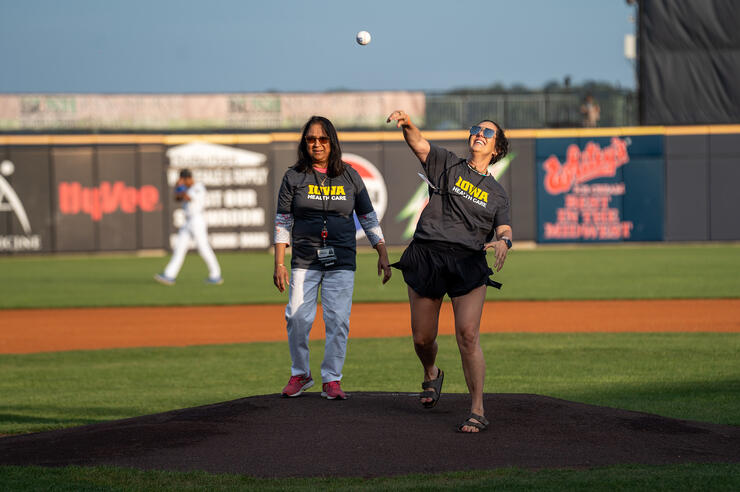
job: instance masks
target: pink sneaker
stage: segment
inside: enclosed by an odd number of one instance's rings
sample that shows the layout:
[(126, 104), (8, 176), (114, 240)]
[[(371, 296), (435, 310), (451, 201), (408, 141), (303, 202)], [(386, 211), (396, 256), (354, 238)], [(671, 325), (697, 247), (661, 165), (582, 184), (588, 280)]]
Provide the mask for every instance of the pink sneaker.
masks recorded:
[(288, 385), (284, 388), (282, 392), (282, 396), (289, 397), (293, 397), (300, 396), (303, 392), (305, 390), (313, 386), (314, 382), (310, 374), (308, 375), (304, 375), (292, 376), (289, 381)]
[(321, 396), (326, 398), (330, 400), (336, 399), (345, 400), (348, 398), (346, 394), (341, 389), (339, 381), (332, 381), (327, 383), (323, 383)]

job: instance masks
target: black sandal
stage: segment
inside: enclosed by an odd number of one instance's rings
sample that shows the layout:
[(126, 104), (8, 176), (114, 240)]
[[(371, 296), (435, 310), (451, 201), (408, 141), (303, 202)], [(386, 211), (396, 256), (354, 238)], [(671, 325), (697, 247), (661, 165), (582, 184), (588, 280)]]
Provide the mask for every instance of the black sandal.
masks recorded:
[(424, 391), (420, 393), (420, 398), (432, 398), (432, 401), (426, 402), (422, 402), (422, 405), (426, 408), (432, 408), (436, 405), (441, 393), (442, 384), (444, 379), (444, 372), (438, 367), (438, 375), (436, 379), (422, 382), (422, 388), (425, 390), (432, 388), (436, 391)]
[(480, 415), (474, 413), (470, 413), (466, 420), (458, 426), (458, 432), (465, 433), (473, 433), (471, 432), (467, 432), (462, 430), (463, 427), (473, 427), (479, 429), (479, 432), (482, 432), (488, 429), (489, 421), (484, 417)]

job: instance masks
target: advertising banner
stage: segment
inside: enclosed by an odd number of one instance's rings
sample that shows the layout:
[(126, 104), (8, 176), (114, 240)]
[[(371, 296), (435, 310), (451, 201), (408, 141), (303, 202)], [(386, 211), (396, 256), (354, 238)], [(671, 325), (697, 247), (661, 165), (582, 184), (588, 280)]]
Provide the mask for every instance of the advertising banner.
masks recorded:
[(539, 138), (536, 143), (538, 242), (602, 242), (625, 241), (658, 241), (663, 239), (664, 197), (665, 175), (663, 153), (663, 138), (659, 135), (584, 138)]
[(51, 241), (49, 225), (49, 206), (48, 153), (37, 149), (24, 149), (20, 151), (10, 152), (0, 159), (0, 254), (15, 253), (46, 252), (51, 251)]
[[(172, 191), (182, 169), (189, 169), (196, 183), (202, 183), (207, 189), (205, 220), (209, 233), (209, 241), (214, 249), (267, 249), (271, 244), (272, 217), (268, 217), (272, 195), (269, 188), (269, 171), (266, 154), (241, 148), (199, 141), (189, 143), (169, 148), (166, 152), (169, 163), (167, 178), (172, 203)], [(185, 222), (185, 212), (181, 207), (173, 208), (169, 244), (171, 248), (175, 245), (177, 231)]]
[(56, 251), (124, 251), (142, 248), (140, 225), (145, 217), (157, 220), (163, 212), (160, 182), (143, 182), (137, 175), (137, 148), (133, 146), (105, 148), (85, 147), (56, 147), (51, 149), (53, 167), (55, 204), (52, 208), (54, 222)]

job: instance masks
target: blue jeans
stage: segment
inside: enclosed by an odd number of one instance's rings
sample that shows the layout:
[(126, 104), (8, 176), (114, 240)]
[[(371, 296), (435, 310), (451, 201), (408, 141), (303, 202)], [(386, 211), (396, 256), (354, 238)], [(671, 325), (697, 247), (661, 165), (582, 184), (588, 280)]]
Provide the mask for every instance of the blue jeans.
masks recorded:
[(323, 316), (326, 329), (325, 353), (321, 368), (322, 383), (341, 380), (343, 364), (345, 360), (355, 272), (348, 270), (325, 271), (302, 269), (293, 269), (291, 273), (290, 286), (290, 295), (285, 314), (290, 352), (292, 361), (291, 376), (310, 374), (309, 353), (309, 336), (316, 313), (319, 288), (321, 285), (321, 293)]

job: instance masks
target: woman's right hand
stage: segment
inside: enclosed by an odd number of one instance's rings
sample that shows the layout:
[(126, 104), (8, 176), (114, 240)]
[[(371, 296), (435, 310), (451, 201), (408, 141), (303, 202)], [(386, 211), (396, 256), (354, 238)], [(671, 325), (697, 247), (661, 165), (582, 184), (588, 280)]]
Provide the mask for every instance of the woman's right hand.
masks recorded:
[(409, 115), (404, 110), (395, 110), (387, 117), (387, 124), (395, 120), (397, 128), (402, 128), (403, 134), (405, 140), (419, 160), (424, 165), (430, 151), (430, 144), (422, 135), (420, 131), (412, 122)]
[(282, 264), (279, 264), (275, 266), (273, 277), (274, 284), (281, 293), (285, 291), (285, 290), (289, 284), (289, 277), (288, 272), (286, 266)]
[(387, 119), (387, 123), (390, 123), (392, 121), (396, 121), (397, 129), (403, 126), (407, 126), (411, 124), (411, 120), (409, 116), (405, 111), (401, 110), (396, 110), (391, 113)]

